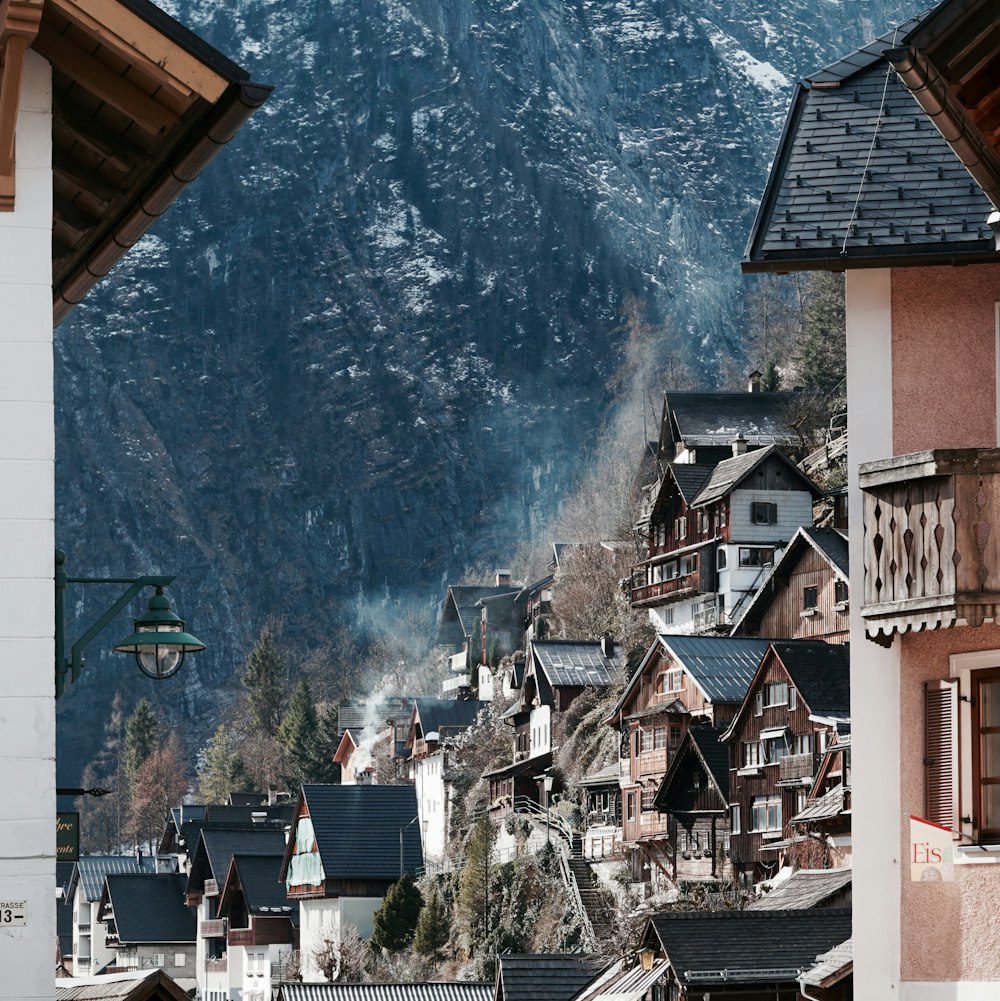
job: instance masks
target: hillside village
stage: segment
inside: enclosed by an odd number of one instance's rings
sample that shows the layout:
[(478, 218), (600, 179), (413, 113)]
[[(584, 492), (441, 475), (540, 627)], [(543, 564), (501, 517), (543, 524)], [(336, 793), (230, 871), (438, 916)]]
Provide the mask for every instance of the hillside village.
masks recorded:
[[(847, 523), (841, 484), (847, 436), (823, 423), (803, 431), (804, 392), (764, 392), (754, 372), (745, 393), (667, 392), (659, 437), (636, 476), (642, 488), (630, 569), (603, 598), (649, 620), (648, 642), (627, 651), (611, 636), (566, 636), (557, 595), (579, 559), (620, 565), (620, 545), (559, 542), (545, 577), (526, 583), (499, 569), (490, 585), (451, 585), (442, 597), (435, 646), (448, 669), (438, 697), (384, 691), (337, 707), (336, 783), (229, 793), (224, 803), (178, 803), (168, 812), (155, 854), (83, 855), (69, 871), (62, 906), (73, 915), (61, 965), (75, 977), (156, 969), (204, 999), (298, 997), (296, 983), (473, 980), (487, 994), (519, 999), (531, 980), (551, 998), (550, 977), (567, 975), (566, 1001), (586, 987), (596, 997), (644, 994), (643, 982), (687, 990), (690, 972), (673, 957), (673, 919), (701, 920), (683, 963), (735, 919), (753, 946), (754, 964), (726, 974), (726, 988), (795, 990), (832, 949), (842, 961), (820, 979), (842, 990), (850, 969), (851, 805)], [(771, 930), (776, 919), (806, 907), (819, 910), (795, 917), (796, 952)], [(652, 969), (636, 973), (634, 957), (641, 946), (657, 953)], [(796, 461), (803, 441), (818, 444)]]

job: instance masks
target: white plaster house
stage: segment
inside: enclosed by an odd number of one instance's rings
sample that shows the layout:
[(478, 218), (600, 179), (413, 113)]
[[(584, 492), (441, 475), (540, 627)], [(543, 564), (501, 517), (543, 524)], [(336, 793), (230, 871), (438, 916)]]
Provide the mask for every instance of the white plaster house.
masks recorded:
[[(244, 72), (154, 7), (131, 0), (9, 0), (0, 6), (3, 99), (0, 105), (0, 396), (0, 660), (0, 711), (7, 723), (0, 767), (0, 881), (13, 918), (0, 938), (0, 997), (31, 1001), (55, 996), (52, 974), (56, 919), (54, 893), (55, 857), (30, 846), (51, 845), (55, 814), (54, 599), (54, 449), (53, 328), (154, 222), (268, 95), (269, 88), (252, 86)], [(91, 187), (115, 194), (89, 217), (69, 205)], [(142, 147), (107, 137), (123, 136), (132, 127), (144, 135)], [(119, 76), (110, 74), (101, 59), (105, 54), (124, 68)], [(54, 110), (63, 124), (53, 132)], [(71, 88), (79, 97), (71, 103), (65, 95)]]

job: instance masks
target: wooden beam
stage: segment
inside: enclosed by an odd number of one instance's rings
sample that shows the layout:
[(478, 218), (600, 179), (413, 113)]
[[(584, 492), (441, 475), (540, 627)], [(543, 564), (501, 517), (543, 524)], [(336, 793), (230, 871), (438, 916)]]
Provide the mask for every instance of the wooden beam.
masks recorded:
[(53, 116), (54, 134), (57, 140), (64, 136), (66, 145), (79, 144), (93, 155), (103, 158), (113, 168), (122, 174), (128, 174), (146, 157), (142, 150), (131, 144), (127, 138), (102, 127), (92, 116), (88, 116), (85, 121), (79, 120), (74, 121), (64, 105), (69, 99), (53, 102)]
[(131, 119), (142, 130), (154, 136), (165, 130), (174, 129), (181, 118), (169, 109), (160, 104), (61, 35), (46, 30), (41, 32), (35, 45), (37, 51), (76, 83)]
[(63, 182), (72, 188), (84, 192), (96, 201), (106, 206), (112, 203), (122, 192), (105, 179), (95, 172), (67, 162), (61, 159), (53, 164), (53, 173), (55, 180)]
[(0, 70), (0, 211), (13, 211), (15, 199), (15, 137), (23, 74), (24, 55), (37, 34), (41, 18), (43, 0), (0, 0), (0, 56), (2, 63)]
[(142, 71), (153, 75), (149, 68), (154, 68), (171, 81), (170, 86), (175, 90), (181, 87), (212, 103), (216, 102), (226, 89), (226, 80), (127, 8), (120, 0), (47, 0), (55, 10)]

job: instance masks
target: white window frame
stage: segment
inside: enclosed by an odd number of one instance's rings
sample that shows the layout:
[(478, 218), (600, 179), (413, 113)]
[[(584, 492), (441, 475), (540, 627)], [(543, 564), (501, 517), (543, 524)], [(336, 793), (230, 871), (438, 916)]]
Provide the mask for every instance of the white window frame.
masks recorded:
[(730, 809), (730, 834), (735, 835), (742, 834), (741, 827), (740, 804), (731, 804)]

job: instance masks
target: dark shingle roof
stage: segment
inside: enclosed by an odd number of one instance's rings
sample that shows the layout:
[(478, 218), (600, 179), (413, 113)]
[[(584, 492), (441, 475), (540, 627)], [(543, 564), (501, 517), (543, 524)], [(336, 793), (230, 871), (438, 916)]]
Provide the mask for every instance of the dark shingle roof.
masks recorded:
[(301, 792), (309, 810), (326, 880), (362, 879), (397, 880), (400, 874), (400, 831), (403, 830), (403, 867), (412, 877), (423, 864), (419, 826), (411, 822), (417, 815), (416, 789), (411, 785), (391, 786), (368, 785), (304, 785)]
[(784, 455), (775, 445), (748, 452), (722, 461), (713, 470), (710, 477), (692, 503), (695, 507), (712, 503), (726, 496), (755, 469), (776, 455), (792, 473), (791, 479), (799, 481), (803, 489), (818, 492), (813, 484)]
[(474, 982), (430, 982), (385, 984), (379, 983), (357, 984), (282, 984), (279, 993), (279, 1001), (492, 1001), (494, 987), (492, 983)]
[(502, 1001), (570, 1001), (610, 964), (609, 960), (601, 956), (566, 954), (508, 954), (499, 956), (499, 979)]
[(603, 687), (612, 683), (618, 675), (618, 669), (614, 661), (604, 655), (599, 642), (555, 641), (532, 641), (533, 654), (552, 686), (578, 686)]
[[(811, 909), (805, 910), (757, 911), (678, 912), (658, 914), (651, 919), (651, 925), (681, 983), (702, 987), (724, 982), (730, 986), (746, 983), (794, 980), (797, 972), (812, 967), (817, 956), (851, 936), (851, 913), (849, 909)], [(786, 971), (781, 978), (776, 971)]]
[(767, 640), (750, 637), (705, 637), (660, 634), (659, 640), (691, 676), (713, 703), (741, 703), (769, 644)]
[(214, 879), (221, 886), (227, 874), (230, 860), (234, 855), (283, 855), (285, 848), (285, 838), (283, 829), (258, 827), (237, 829), (227, 828), (215, 829), (203, 828), (200, 832), (200, 841), (193, 854), (190, 878), (193, 887), (200, 886), (205, 878)]
[(94, 902), (100, 899), (106, 876), (113, 874), (152, 873), (155, 869), (155, 861), (152, 857), (144, 856), (138, 862), (134, 856), (81, 856), (69, 884), (69, 893), (75, 892), (76, 883), (81, 883), (85, 900)]
[(232, 860), (232, 864), (238, 877), (248, 909), (252, 914), (266, 914), (274, 916), (286, 916), (290, 918), (298, 913), (298, 901), (288, 899), (285, 885), (280, 879), (282, 855), (259, 856), (255, 855), (235, 855)]
[(729, 797), (729, 749), (719, 742), (723, 731), (707, 725), (689, 727), (660, 784), (654, 798), (654, 807), (664, 813), (688, 811), (690, 804), (690, 791), (687, 785), (689, 759), (693, 756), (700, 761), (708, 772), (709, 778), (716, 786), (723, 801), (728, 805)]
[(897, 263), (947, 263), (957, 254), (964, 261), (996, 259), (991, 234), (985, 223), (990, 203), (928, 118), (890, 70), (881, 53), (895, 44), (915, 20), (810, 78), (811, 87), (800, 86), (795, 94), (743, 263), (744, 270), (782, 270), (794, 267), (843, 267)]
[(798, 870), (782, 883), (760, 898), (749, 905), (748, 910), (782, 910), (814, 908), (850, 887), (852, 880), (852, 870), (847, 868), (827, 870)]
[(847, 537), (838, 530), (831, 528), (802, 527), (801, 530), (818, 550), (822, 552), (834, 566), (845, 578), (849, 577), (849, 549)]
[(184, 902), (186, 877), (181, 874), (161, 875), (131, 874), (127, 875), (108, 875), (107, 880), (107, 892), (114, 914), (115, 927), (122, 944), (195, 943), (195, 914)]
[(724, 798), (728, 800), (729, 788), (729, 749), (718, 740), (723, 730), (711, 726), (701, 725), (689, 728), (687, 734), (697, 747), (701, 757)]
[(849, 644), (827, 644), (820, 641), (793, 640), (773, 642), (774, 649), (811, 714), (823, 717), (850, 718), (850, 657)]
[(448, 613), (449, 606), (453, 607), (464, 634), (469, 636), (481, 617), (481, 613), (477, 603), (483, 599), (504, 595), (517, 596), (521, 590), (521, 585), (487, 586), (463, 586), (455, 585), (449, 587), (442, 610), (442, 614), (439, 626), (439, 642), (440, 642), (445, 619)]
[(401, 720), (409, 716), (413, 700), (407, 697), (387, 697), (376, 703), (354, 701), (342, 704), (338, 710), (338, 722), (339, 736), (343, 735), (344, 730), (351, 729), (358, 740), (367, 727), (374, 726), (376, 730), (382, 729), (386, 719), (392, 718)]
[(684, 501), (690, 505), (713, 473), (714, 467), (709, 464), (683, 463), (669, 463), (670, 472)]
[(789, 412), (793, 404), (801, 401), (801, 395), (793, 392), (754, 393), (744, 392), (669, 392), (666, 396), (666, 405), (671, 426), (679, 433), (680, 439), (690, 446), (730, 446), (736, 434), (741, 434), (751, 446), (764, 446), (776, 443), (794, 444), (798, 442), (798, 436), (789, 423)]
[(478, 713), (487, 703), (476, 700), (447, 699), (426, 699), (420, 698), (413, 701), (424, 737), (436, 731), (442, 739), (449, 734), (454, 734), (471, 726), (475, 721)]

